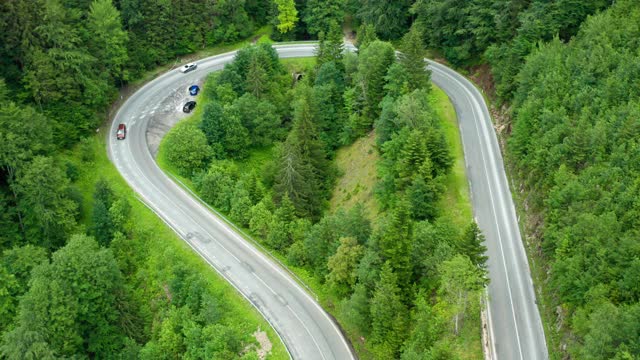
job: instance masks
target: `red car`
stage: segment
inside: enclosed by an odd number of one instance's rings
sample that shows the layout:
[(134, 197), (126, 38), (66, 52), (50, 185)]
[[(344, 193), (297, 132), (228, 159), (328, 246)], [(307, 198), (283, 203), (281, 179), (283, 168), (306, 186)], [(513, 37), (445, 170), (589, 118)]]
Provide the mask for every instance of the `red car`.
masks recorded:
[(126, 125), (124, 124), (119, 124), (118, 129), (116, 134), (117, 140), (124, 140), (126, 137)]

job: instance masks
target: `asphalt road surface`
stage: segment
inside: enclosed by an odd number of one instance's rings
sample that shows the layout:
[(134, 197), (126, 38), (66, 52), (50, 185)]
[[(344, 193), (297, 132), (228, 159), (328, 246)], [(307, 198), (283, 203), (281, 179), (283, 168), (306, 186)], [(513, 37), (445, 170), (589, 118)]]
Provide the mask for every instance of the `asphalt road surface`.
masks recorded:
[[(280, 336), (293, 359), (354, 359), (352, 350), (336, 324), (308, 293), (279, 265), (256, 249), (191, 195), (171, 180), (156, 164), (151, 154), (146, 136), (151, 118), (159, 113), (180, 119), (182, 103), (165, 100), (179, 98), (178, 93), (187, 91), (189, 85), (201, 82), (209, 72), (222, 69), (224, 64), (231, 61), (236, 53), (232, 52), (198, 61), (198, 69), (186, 74), (173, 69), (142, 87), (123, 104), (112, 123), (108, 144), (110, 158), (125, 179), (147, 205), (261, 312)], [(547, 359), (547, 351), (530, 275), (499, 150), (487, 108), (481, 95), (468, 80), (442, 65), (430, 63), (433, 81), (449, 95), (456, 109), (463, 141), (475, 216), (487, 239), (491, 283), (489, 287), (489, 313), (494, 359)], [(314, 56), (314, 44), (300, 44), (276, 46), (281, 58)], [(128, 131), (126, 141), (116, 141), (115, 132), (119, 123), (127, 124)]]
[(549, 359), (542, 324), (538, 310), (527, 258), (520, 234), (514, 205), (505, 173), (501, 154), (497, 139), (486, 104), (482, 95), (470, 81), (454, 71), (440, 64), (429, 61), (429, 67), (432, 71), (432, 81), (447, 93), (455, 107), (464, 149), (467, 177), (471, 186), (471, 196), (475, 217), (486, 238), (490, 283), (488, 287), (489, 302), (488, 311), (489, 330), (491, 335), (493, 358), (502, 360)]

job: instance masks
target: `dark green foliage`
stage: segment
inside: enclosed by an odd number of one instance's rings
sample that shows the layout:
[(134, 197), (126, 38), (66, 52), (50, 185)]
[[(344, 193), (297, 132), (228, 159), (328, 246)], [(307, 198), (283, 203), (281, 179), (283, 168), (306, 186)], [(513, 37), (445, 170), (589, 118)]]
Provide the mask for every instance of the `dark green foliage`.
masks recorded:
[(327, 262), (328, 258), (335, 253), (339, 245), (340, 238), (349, 237), (353, 237), (361, 244), (365, 242), (371, 232), (369, 220), (365, 218), (361, 208), (356, 207), (347, 212), (343, 210), (338, 211), (335, 215), (323, 217), (320, 221), (311, 228), (305, 239), (305, 249), (307, 253), (306, 257), (315, 273), (319, 278), (323, 279), (328, 274)]
[(407, 73), (408, 83), (408, 90), (412, 91), (416, 89), (430, 89), (430, 72), (425, 69), (424, 53), (425, 53), (424, 47), (422, 41), (422, 34), (418, 26), (413, 26), (407, 34), (403, 37), (400, 49), (399, 62), (404, 68)]
[(277, 111), (276, 107), (268, 101), (258, 99), (252, 95), (247, 93), (234, 101), (230, 112), (236, 116), (247, 130), (251, 139), (251, 144), (255, 146), (264, 146), (272, 144), (275, 141), (282, 139), (284, 132), (281, 126), (281, 118)]
[(414, 177), (411, 183), (407, 188), (407, 196), (410, 206), (412, 217), (417, 220), (434, 219), (438, 214), (438, 202), (442, 191), (442, 187), (428, 175), (424, 176), (417, 175), (419, 176)]
[(94, 205), (92, 218), (94, 226), (93, 227), (93, 234), (100, 245), (104, 246), (108, 246), (113, 236), (113, 226), (110, 218), (108, 209), (103, 202), (96, 202)]
[(457, 0), (419, 0), (412, 7), (412, 11), (417, 17), (416, 21), (425, 32), (424, 36), (427, 46), (441, 50), (449, 61), (457, 65), (465, 65), (476, 62), (484, 55), (491, 65), (498, 95), (505, 99), (510, 98), (516, 86), (516, 77), (525, 61), (526, 56), (535, 48), (538, 42), (550, 40), (558, 34), (563, 41), (567, 41), (576, 34), (580, 24), (590, 15), (608, 7), (613, 2), (608, 0), (573, 1), (550, 1), (540, 0), (524, 1), (514, 0), (510, 1), (478, 0), (469, 1)]
[(34, 269), (29, 290), (21, 300), (16, 328), (4, 335), (1, 350), (4, 356), (10, 359), (22, 358), (32, 352), (43, 354), (48, 352), (60, 355), (71, 356), (78, 353), (93, 354), (101, 354), (116, 353), (122, 345), (122, 335), (117, 326), (118, 313), (117, 308), (118, 299), (117, 295), (122, 283), (122, 278), (116, 262), (110, 250), (100, 248), (92, 238), (76, 234), (64, 248), (54, 254), (51, 264), (47, 262)]
[(577, 314), (575, 324), (576, 332), (583, 336), (582, 343), (574, 347), (573, 353), (581, 358), (591, 360), (607, 358), (614, 359), (632, 359), (640, 353), (640, 305), (636, 304), (618, 307), (605, 300), (599, 299), (597, 303), (591, 306), (588, 312)]
[[(51, 150), (51, 130), (46, 118), (30, 106), (19, 106), (16, 103), (0, 98), (0, 126), (3, 130), (0, 134), (0, 166), (6, 173), (6, 180), (12, 183), (15, 179), (16, 172), (23, 170), (25, 165), (36, 155), (43, 155)], [(0, 81), (0, 92), (5, 90), (4, 82)]]
[(343, 316), (349, 326), (355, 327), (361, 334), (368, 335), (371, 330), (370, 298), (367, 289), (361, 282), (355, 286), (354, 291), (350, 298), (345, 299), (342, 304)]
[(297, 92), (293, 107), (293, 127), (285, 143), (281, 149), (278, 164), (278, 171), (274, 186), (276, 203), (280, 201), (287, 194), (301, 217), (308, 217), (317, 218), (323, 206), (323, 199), (328, 198), (333, 180), (332, 168), (326, 156), (325, 145), (319, 138), (318, 130), (315, 124), (318, 111), (314, 106), (313, 99), (313, 89), (306, 87), (300, 87)]
[[(401, 191), (411, 184), (416, 177), (422, 177), (427, 187), (433, 190), (437, 189), (438, 176), (446, 174), (452, 166), (452, 158), (441, 127), (435, 118), (428, 103), (426, 90), (419, 89), (411, 93), (401, 96), (394, 104), (389, 96), (383, 103), (383, 112), (376, 124), (380, 128), (378, 142), (382, 146), (383, 160), (380, 170), (382, 180), (380, 184), (378, 193), (383, 199), (387, 199), (394, 191)], [(423, 186), (420, 192), (426, 192), (427, 188)], [(383, 200), (383, 204), (389, 204), (388, 200)]]
[(212, 102), (205, 105), (202, 118), (202, 121), (199, 126), (206, 137), (208, 143), (211, 147), (214, 154), (217, 158), (222, 158), (225, 154), (223, 143), (225, 139), (225, 124), (226, 120), (224, 110), (221, 104), (217, 102)]
[(225, 109), (217, 102), (212, 102), (205, 105), (200, 128), (205, 135), (215, 157), (219, 159), (223, 159), (228, 157), (235, 158), (242, 158), (246, 156), (248, 147), (250, 143), (249, 133), (242, 123), (238, 113)]
[(397, 275), (393, 272), (391, 264), (388, 260), (382, 268), (379, 281), (373, 294), (371, 305), (372, 342), (374, 343), (374, 351), (378, 358), (397, 358), (406, 332), (407, 320), (404, 315), (407, 311), (402, 301), (402, 295)]
[(467, 255), (473, 264), (486, 271), (486, 262), (488, 258), (486, 255), (486, 247), (483, 243), (485, 238), (475, 221), (466, 228), (458, 245), (460, 253)]
[(472, 61), (476, 57), (482, 54), (487, 47), (498, 40), (507, 40), (511, 35), (512, 28), (499, 29), (503, 31), (496, 31), (497, 22), (503, 21), (501, 17), (505, 14), (504, 9), (522, 1), (511, 1), (477, 0), (470, 1), (460, 0), (418, 0), (412, 7), (412, 11), (417, 17), (417, 21), (424, 30), (424, 37), (428, 46), (434, 48), (441, 49), (446, 57), (455, 64), (460, 64), (466, 61)]
[(411, 319), (414, 325), (410, 332), (408, 340), (405, 344), (402, 356), (402, 360), (415, 359), (421, 359), (428, 353), (430, 348), (435, 344), (445, 330), (444, 322), (431, 307), (428, 300), (428, 294), (421, 292), (416, 297), (414, 309), (412, 310)]
[[(618, 316), (637, 305), (640, 300), (638, 282), (630, 280), (638, 275), (638, 258), (640, 254), (637, 244), (639, 221), (640, 172), (638, 144), (640, 133), (640, 92), (637, 83), (640, 66), (638, 58), (640, 9), (635, 1), (619, 1), (608, 10), (587, 20), (573, 41), (565, 45), (558, 39), (542, 45), (528, 57), (519, 77), (513, 108), (513, 133), (508, 143), (509, 155), (516, 165), (519, 177), (531, 192), (531, 205), (545, 218), (539, 241), (549, 262), (551, 286), (563, 307), (573, 316), (571, 327), (579, 336), (570, 352), (575, 358), (623, 358), (624, 351), (633, 356), (640, 354), (639, 349), (620, 345), (637, 342), (630, 328), (618, 333), (623, 326)], [(580, 12), (596, 3), (590, 1)], [(594, 304), (595, 293), (601, 303)]]
[(274, 196), (277, 203), (281, 202), (285, 198), (289, 199), (295, 206), (299, 214), (306, 216), (310, 215), (315, 211), (319, 210), (318, 198), (313, 196), (318, 194), (319, 187), (318, 178), (313, 172), (313, 168), (303, 156), (298, 146), (290, 141), (286, 141), (281, 148), (278, 161), (278, 169), (274, 185)]
[(338, 22), (332, 21), (327, 29), (319, 33), (319, 43), (317, 53), (317, 66), (319, 67), (328, 62), (334, 62), (335, 65), (340, 67), (344, 49), (343, 48), (343, 36), (342, 29)]
[(13, 197), (7, 192), (1, 190), (0, 191), (0, 228), (4, 230), (0, 234), (0, 249), (8, 248), (24, 239), (20, 222), (21, 218), (11, 199)]
[[(98, 123), (95, 111), (104, 108), (112, 98), (114, 90), (109, 82), (109, 73), (100, 71), (102, 59), (98, 60), (85, 48), (78, 25), (80, 14), (74, 9), (65, 9), (56, 1), (42, 2), (43, 21), (34, 30), (34, 34), (26, 52), (22, 82), (31, 99), (53, 119), (57, 128), (53, 135), (59, 144), (70, 144), (78, 140), (79, 136), (93, 129)], [(97, 41), (103, 40), (98, 36)]]
[(357, 32), (356, 46), (357, 46), (359, 51), (364, 50), (369, 44), (378, 39), (374, 25), (364, 22), (360, 27)]
[(444, 261), (448, 260), (455, 255), (455, 246), (460, 233), (449, 220), (443, 217), (440, 217), (432, 223), (426, 221), (422, 221), (415, 224), (412, 241), (411, 258), (413, 269), (413, 277), (418, 284), (425, 290), (435, 290), (439, 281), (439, 277), (438, 266)]
[(328, 84), (330, 85), (316, 86), (314, 90), (315, 102), (317, 107), (323, 110), (318, 112), (316, 122), (320, 131), (319, 138), (327, 150), (331, 157), (334, 152), (342, 143), (340, 135), (343, 130), (345, 121), (345, 114), (340, 89), (334, 84)]
[(227, 213), (231, 210), (231, 202), (233, 197), (233, 193), (238, 177), (238, 171), (236, 166), (229, 161), (223, 160), (212, 162), (208, 171), (198, 174), (194, 179), (194, 184), (204, 200), (211, 204), (222, 212)]
[(377, 34), (383, 39), (388, 40), (400, 38), (407, 28), (409, 20), (409, 8), (412, 3), (408, 0), (386, 1), (372, 0), (360, 0), (354, 1), (358, 7), (356, 16), (361, 22), (373, 25)]
[(379, 114), (379, 107), (378, 105), (384, 96), (385, 76), (390, 66), (395, 60), (395, 54), (392, 44), (376, 40), (367, 46), (360, 54), (358, 64), (358, 77), (364, 96), (366, 102), (364, 112), (367, 117), (373, 121)]
[(37, 156), (28, 166), (12, 186), (18, 197), (18, 210), (22, 215), (27, 239), (38, 243), (51, 250), (61, 247), (72, 229), (76, 224), (77, 204), (68, 197), (69, 182), (62, 170), (55, 164), (53, 159), (45, 157)]
[(204, 168), (212, 154), (212, 148), (208, 145), (206, 135), (197, 127), (187, 123), (177, 125), (173, 132), (164, 140), (165, 147), (168, 161), (175, 166), (182, 175), (189, 176), (195, 172)]
[(333, 24), (339, 28), (344, 17), (345, 0), (307, 0), (303, 19), (307, 26), (307, 31), (311, 34), (328, 33)]
[[(125, 27), (130, 33), (129, 52), (138, 72), (154, 65), (162, 63), (179, 55), (187, 54), (201, 48), (224, 42), (232, 42), (250, 35), (254, 30), (256, 24), (264, 24), (264, 14), (247, 13), (248, 8), (262, 12), (264, 8), (257, 9), (255, 2), (225, 1), (218, 2), (213, 5), (205, 1), (192, 1), (178, 0), (158, 4), (151, 0), (121, 0), (120, 6)], [(260, 19), (257, 23), (248, 18), (255, 16)]]
[(410, 85), (414, 80), (410, 78), (410, 74), (405, 66), (398, 62), (396, 62), (390, 66), (385, 77), (386, 82), (384, 89), (386, 93), (385, 98), (381, 104), (384, 112), (384, 107), (387, 103), (391, 103), (402, 96), (408, 94), (410, 91)]
[(104, 179), (99, 179), (96, 184), (93, 196), (94, 200), (92, 218), (93, 225), (91, 230), (96, 241), (102, 246), (108, 247), (116, 232), (124, 232), (128, 218), (129, 204), (124, 200), (120, 200), (116, 198), (108, 184)]
[(408, 286), (410, 283), (412, 268), (411, 260), (413, 224), (411, 217), (410, 206), (409, 202), (404, 199), (401, 199), (396, 202), (396, 206), (387, 213), (387, 217), (381, 221), (379, 226), (373, 236), (373, 240), (377, 245), (379, 253), (383, 261), (387, 262), (400, 281), (403, 287)]
[(92, 35), (88, 37), (89, 50), (100, 62), (103, 71), (108, 73), (113, 83), (128, 79), (125, 69), (128, 58), (127, 49), (128, 35), (123, 29), (119, 11), (114, 7), (111, 0), (96, 0), (91, 4), (88, 17), (87, 33)]
[(256, 45), (246, 47), (238, 51), (233, 62), (225, 66), (218, 79), (218, 86), (228, 84), (235, 93), (239, 95), (247, 92), (262, 100), (267, 100), (277, 107), (279, 115), (284, 115), (288, 107), (288, 100), (286, 97), (286, 90), (290, 83), (290, 79), (283, 65), (280, 63), (278, 55), (269, 42), (261, 42)]
[(13, 248), (9, 250), (5, 250), (0, 258), (0, 332), (8, 331), (9, 326), (13, 321), (18, 309), (18, 301), (21, 296), (27, 292), (32, 269), (43, 262), (47, 261), (47, 256), (46, 251), (42, 248), (31, 245), (24, 245), (26, 246)]
[[(386, 96), (381, 104), (382, 111), (374, 126), (376, 130), (376, 143), (380, 148), (385, 143), (391, 139), (392, 135), (398, 131), (399, 127), (395, 120), (397, 116), (395, 99), (391, 96)], [(396, 67), (395, 63), (390, 70)], [(397, 68), (400, 68), (399, 64)]]

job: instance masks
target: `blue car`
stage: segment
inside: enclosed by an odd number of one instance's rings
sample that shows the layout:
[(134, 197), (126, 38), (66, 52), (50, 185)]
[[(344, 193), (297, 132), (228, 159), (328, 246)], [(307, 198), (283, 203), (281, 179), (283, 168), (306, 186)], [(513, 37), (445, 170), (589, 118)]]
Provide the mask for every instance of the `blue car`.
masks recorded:
[(196, 96), (199, 92), (200, 88), (196, 85), (193, 85), (189, 87), (189, 94), (192, 96)]

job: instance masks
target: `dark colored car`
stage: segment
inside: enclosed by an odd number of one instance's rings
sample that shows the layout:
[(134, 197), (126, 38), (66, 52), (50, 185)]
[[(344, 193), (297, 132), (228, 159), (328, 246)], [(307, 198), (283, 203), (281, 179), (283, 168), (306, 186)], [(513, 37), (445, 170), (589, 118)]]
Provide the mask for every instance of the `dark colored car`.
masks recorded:
[(196, 106), (196, 102), (194, 101), (188, 101), (183, 107), (183, 112), (188, 113), (190, 113)]
[(182, 73), (186, 73), (196, 69), (197, 67), (197, 63), (190, 63), (181, 67), (180, 70)]
[(189, 87), (189, 93), (191, 96), (195, 96), (199, 93), (200, 89), (197, 85), (193, 85)]
[(117, 140), (124, 140), (126, 137), (126, 125), (124, 124), (119, 124), (118, 129), (116, 133), (116, 136)]

